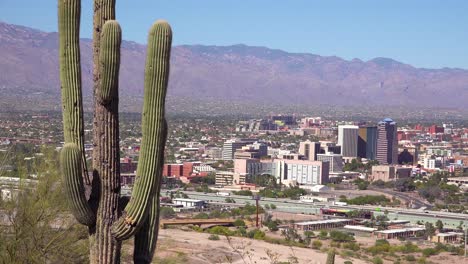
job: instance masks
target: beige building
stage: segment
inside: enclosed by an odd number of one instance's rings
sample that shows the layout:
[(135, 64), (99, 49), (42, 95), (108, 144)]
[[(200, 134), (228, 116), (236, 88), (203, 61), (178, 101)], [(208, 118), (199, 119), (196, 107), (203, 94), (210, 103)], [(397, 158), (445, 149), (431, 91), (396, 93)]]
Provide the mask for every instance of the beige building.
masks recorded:
[(441, 243), (445, 244), (452, 243), (460, 243), (464, 234), (462, 233), (452, 232), (449, 232), (445, 233), (439, 233), (427, 239), (430, 241), (436, 243)]
[(320, 151), (320, 142), (314, 142), (307, 140), (308, 141), (300, 142), (299, 150), (299, 154), (303, 155), (304, 156), (306, 160), (316, 161), (317, 159), (317, 155)]
[(408, 167), (402, 167), (390, 165), (378, 165), (372, 167), (372, 173), (369, 177), (369, 180), (372, 181), (380, 180), (385, 181), (393, 181), (397, 179), (403, 178), (407, 178), (411, 176), (412, 168)]
[(216, 173), (215, 184), (217, 185), (226, 186), (233, 185), (234, 175), (234, 173), (233, 172), (225, 171), (217, 171)]

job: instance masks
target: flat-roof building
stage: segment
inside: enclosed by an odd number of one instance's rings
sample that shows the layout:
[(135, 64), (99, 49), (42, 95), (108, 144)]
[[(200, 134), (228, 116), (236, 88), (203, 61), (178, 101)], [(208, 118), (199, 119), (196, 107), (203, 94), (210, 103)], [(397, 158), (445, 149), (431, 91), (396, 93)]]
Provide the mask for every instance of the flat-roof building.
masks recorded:
[(393, 181), (402, 178), (406, 178), (410, 177), (412, 172), (412, 168), (410, 167), (401, 167), (390, 165), (379, 165), (375, 166), (372, 166), (372, 173), (373, 174), (369, 175), (369, 180), (374, 181), (378, 180), (387, 181)]
[(175, 198), (177, 199), (173, 199), (173, 204), (177, 205), (181, 205), (184, 207), (191, 207), (200, 208), (204, 208), (205, 204), (205, 201), (201, 200), (192, 199), (180, 198)]
[(463, 233), (455, 232), (448, 232), (444, 233), (440, 233), (436, 234), (435, 235), (428, 238), (429, 241), (437, 243), (441, 243), (445, 244), (452, 243), (460, 243), (462, 242), (462, 238), (464, 235)]
[(294, 226), (295, 229), (304, 231), (325, 229), (342, 227), (346, 225), (354, 223), (354, 220), (350, 219), (329, 219), (327, 220), (323, 220), (311, 221), (295, 223)]
[(407, 238), (410, 237), (418, 237), (424, 235), (425, 229), (424, 227), (408, 227), (410, 228), (393, 229), (378, 231), (375, 232), (378, 238), (389, 239)]

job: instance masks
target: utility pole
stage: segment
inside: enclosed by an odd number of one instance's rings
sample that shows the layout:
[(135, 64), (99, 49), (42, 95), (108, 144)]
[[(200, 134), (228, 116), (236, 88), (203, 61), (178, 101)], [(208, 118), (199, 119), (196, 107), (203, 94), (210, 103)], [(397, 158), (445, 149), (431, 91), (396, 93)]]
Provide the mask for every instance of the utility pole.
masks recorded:
[(467, 246), (468, 230), (468, 226), (466, 222), (465, 223), (465, 236), (464, 243), (465, 241), (464, 245), (465, 243), (464, 252), (464, 256), (466, 259), (467, 255)]
[(259, 225), (259, 204), (260, 196), (258, 195), (254, 195), (253, 198), (256, 202), (256, 226), (258, 229)]

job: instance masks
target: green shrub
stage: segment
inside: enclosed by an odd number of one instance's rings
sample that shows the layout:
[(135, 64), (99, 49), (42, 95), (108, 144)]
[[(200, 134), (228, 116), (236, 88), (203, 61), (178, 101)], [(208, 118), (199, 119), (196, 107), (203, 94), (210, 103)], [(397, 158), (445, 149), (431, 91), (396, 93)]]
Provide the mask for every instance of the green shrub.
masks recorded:
[(416, 261), (416, 258), (412, 255), (406, 255), (405, 258), (405, 260), (411, 262)]
[(419, 252), (420, 249), (419, 248), (416, 244), (412, 244), (414, 243), (407, 241), (404, 245), (400, 246), (400, 250), (403, 253), (412, 253)]
[(211, 228), (208, 231), (208, 233), (213, 234), (228, 236), (232, 236), (236, 233), (228, 228), (223, 226), (216, 226)]
[(201, 212), (203, 213), (199, 213), (192, 218), (196, 219), (209, 219), (209, 215), (207, 213)]
[(245, 237), (247, 236), (247, 232), (245, 227), (242, 226), (238, 228), (237, 232), (239, 236)]
[(425, 264), (426, 262), (427, 264), (426, 259), (425, 257), (421, 257), (416, 261), (420, 264)]
[(241, 219), (236, 219), (233, 224), (233, 225), (237, 227), (241, 227), (246, 226), (245, 222)]
[(196, 231), (197, 232), (203, 232), (203, 230), (200, 226), (194, 225), (193, 227), (192, 225), (192, 230)]
[(334, 230), (330, 232), (330, 237), (333, 241), (338, 242), (354, 241), (354, 237), (351, 235), (347, 233)]
[(322, 247), (323, 243), (319, 240), (314, 240), (312, 243), (312, 248), (315, 249), (320, 249)]
[(345, 264), (352, 264), (354, 263), (348, 260), (343, 263)]
[(247, 233), (247, 237), (255, 239), (262, 240), (265, 238), (265, 233), (262, 231), (258, 229), (253, 229), (255, 230), (251, 230)]
[(426, 257), (433, 255), (436, 255), (438, 253), (436, 249), (432, 248), (426, 248), (422, 250), (422, 251), (423, 256), (427, 256)]
[(350, 250), (343, 250), (345, 251), (341, 251), (340, 254), (341, 256), (346, 257), (353, 257), (355, 256), (355, 252)]
[(328, 232), (325, 230), (320, 230), (319, 234), (319, 238), (322, 239), (326, 239), (328, 236)]
[(174, 217), (176, 215), (174, 210), (172, 209), (174, 208), (168, 207), (164, 207), (164, 206), (160, 208), (160, 218), (166, 219)]
[(383, 264), (383, 260), (379, 257), (375, 257), (372, 259), (372, 263), (375, 264)]
[(331, 241), (330, 243), (330, 247), (340, 248), (341, 247), (341, 243), (336, 241)]
[(389, 242), (388, 241), (384, 239), (379, 239), (381, 240), (376, 240), (375, 245), (368, 248), (367, 251), (373, 255), (380, 254), (380, 253), (389, 252), (391, 247)]
[(254, 234), (253, 238), (257, 240), (263, 240), (265, 238), (265, 234), (264, 232), (260, 230), (256, 230), (256, 232)]
[(344, 243), (343, 248), (348, 249), (355, 251), (361, 250), (360, 249), (360, 248), (359, 244), (358, 244), (354, 242), (347, 242), (349, 243)]
[(211, 234), (208, 238), (210, 240), (220, 240), (219, 236), (215, 234)]

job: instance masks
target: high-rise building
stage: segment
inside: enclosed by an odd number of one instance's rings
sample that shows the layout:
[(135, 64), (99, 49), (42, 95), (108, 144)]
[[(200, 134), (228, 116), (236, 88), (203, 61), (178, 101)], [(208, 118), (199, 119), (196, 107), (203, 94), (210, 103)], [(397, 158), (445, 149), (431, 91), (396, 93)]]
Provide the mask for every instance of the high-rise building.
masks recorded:
[(341, 155), (340, 154), (336, 154), (329, 152), (325, 154), (317, 154), (317, 160), (320, 161), (325, 161), (329, 162), (330, 166), (330, 172), (342, 172), (343, 170), (343, 160)]
[(226, 141), (223, 146), (222, 157), (223, 155), (223, 160), (231, 160), (234, 158), (234, 154), (236, 150), (240, 149), (244, 146), (251, 144), (257, 141), (257, 139), (232, 139)]
[(364, 158), (371, 160), (375, 160), (376, 158), (377, 142), (377, 127), (375, 126), (366, 126), (364, 127), (360, 127), (359, 129), (358, 144), (358, 157), (363, 158)]
[(264, 157), (268, 155), (268, 145), (262, 142), (255, 142), (255, 143), (244, 146), (240, 149), (236, 150), (234, 153), (234, 159), (240, 159), (245, 158), (252, 159), (250, 158), (258, 159)]
[(340, 125), (342, 126), (338, 126), (338, 143), (341, 147), (341, 154), (344, 158), (348, 158), (357, 157), (358, 151), (358, 139), (359, 127), (354, 125)]
[(317, 155), (320, 151), (320, 142), (314, 142), (307, 140), (308, 141), (300, 142), (299, 150), (299, 154), (303, 155), (305, 158), (305, 160), (317, 161)]
[(397, 128), (397, 124), (393, 120), (389, 118), (385, 118), (385, 119), (379, 122), (377, 128), (377, 145), (376, 160), (381, 164), (398, 164), (398, 151)]

